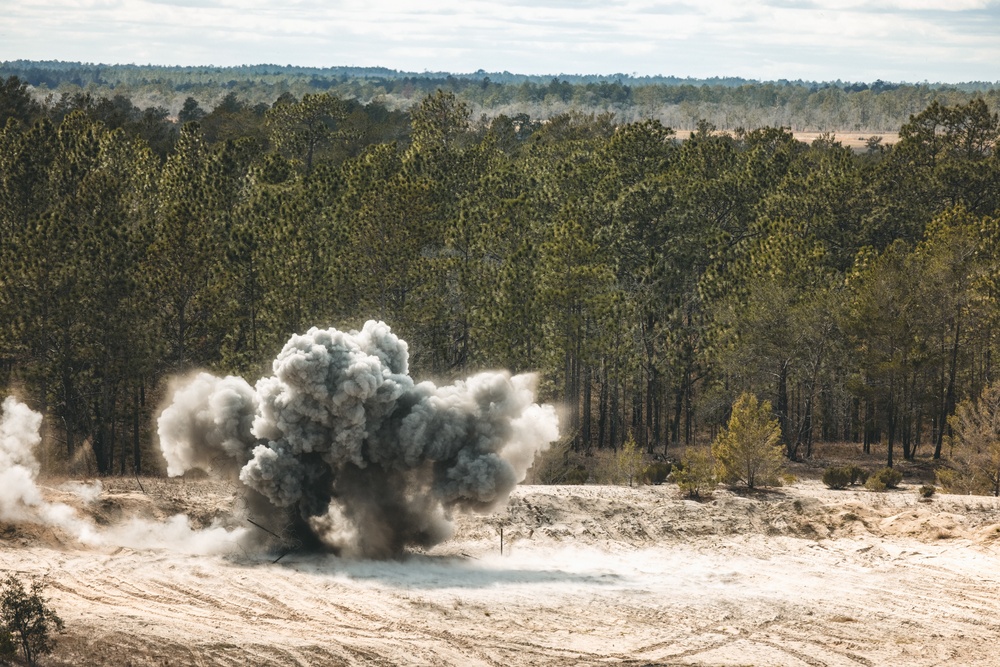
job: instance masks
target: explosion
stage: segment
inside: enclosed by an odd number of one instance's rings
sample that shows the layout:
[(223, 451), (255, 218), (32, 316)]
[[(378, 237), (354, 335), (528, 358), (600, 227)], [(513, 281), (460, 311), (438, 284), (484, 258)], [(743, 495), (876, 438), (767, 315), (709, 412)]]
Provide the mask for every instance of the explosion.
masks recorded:
[(407, 546), (434, 546), (452, 535), (451, 515), (456, 511), (488, 512), (505, 503), (516, 484), (522, 481), (536, 454), (559, 437), (554, 407), (534, 403), (535, 376), (485, 372), (447, 386), (414, 382), (408, 374), (408, 347), (384, 322), (368, 321), (360, 332), (314, 329), (290, 339), (273, 363), (273, 375), (259, 380), (254, 388), (241, 378), (199, 373), (174, 390), (172, 402), (159, 416), (158, 433), (169, 476), (178, 476), (195, 467), (243, 483), (254, 517), (273, 526), (291, 524), (295, 538), (320, 544), (342, 555), (380, 558), (396, 556)]

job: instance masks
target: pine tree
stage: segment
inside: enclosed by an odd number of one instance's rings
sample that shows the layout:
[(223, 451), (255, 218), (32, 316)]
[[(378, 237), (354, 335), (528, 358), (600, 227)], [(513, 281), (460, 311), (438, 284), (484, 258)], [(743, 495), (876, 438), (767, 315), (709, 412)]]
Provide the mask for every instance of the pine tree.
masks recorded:
[(771, 406), (767, 401), (759, 402), (753, 394), (746, 393), (741, 395), (733, 405), (732, 412), (726, 428), (721, 431), (712, 444), (712, 454), (717, 463), (720, 479), (727, 484), (742, 483), (752, 490), (758, 486), (768, 486), (777, 484), (784, 465), (783, 449), (780, 443), (780, 428), (777, 420), (773, 418)]

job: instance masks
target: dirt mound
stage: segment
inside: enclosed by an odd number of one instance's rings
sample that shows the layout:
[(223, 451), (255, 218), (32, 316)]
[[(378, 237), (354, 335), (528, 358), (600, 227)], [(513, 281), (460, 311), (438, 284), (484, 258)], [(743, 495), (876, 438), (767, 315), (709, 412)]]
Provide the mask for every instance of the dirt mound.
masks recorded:
[(1000, 503), (996, 499), (941, 495), (928, 502), (918, 496), (913, 489), (903, 488), (882, 494), (859, 489), (832, 492), (817, 482), (804, 482), (785, 488), (740, 495), (727, 490), (717, 491), (712, 498), (698, 501), (681, 498), (673, 485), (632, 488), (609, 486), (564, 486), (522, 487), (514, 493), (506, 510), (491, 517), (460, 517), (460, 535), (468, 540), (497, 540), (501, 526), (509, 543), (525, 540), (587, 544), (621, 543), (639, 547), (717, 536), (782, 536), (816, 540), (845, 538), (902, 536), (929, 542), (942, 539), (963, 538), (978, 542), (993, 541), (1000, 532), (990, 529), (1000, 521)]

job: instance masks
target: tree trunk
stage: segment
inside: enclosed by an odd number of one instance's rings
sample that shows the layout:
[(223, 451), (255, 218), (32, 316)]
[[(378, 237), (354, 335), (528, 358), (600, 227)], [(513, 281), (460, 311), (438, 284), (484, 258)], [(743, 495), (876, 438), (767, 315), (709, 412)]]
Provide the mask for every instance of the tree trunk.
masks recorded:
[(585, 452), (590, 452), (592, 446), (591, 437), (592, 405), (591, 407), (592, 397), (591, 377), (590, 366), (585, 366), (583, 372), (583, 412), (582, 423), (583, 447)]
[(601, 372), (601, 388), (599, 398), (598, 438), (598, 448), (602, 448), (606, 445), (605, 438), (607, 433), (608, 405), (609, 394), (608, 389), (608, 378), (606, 365), (606, 361), (602, 359)]
[(682, 419), (683, 400), (685, 389), (683, 379), (676, 392), (674, 407), (674, 414), (671, 426), (671, 444), (677, 448), (680, 444), (680, 427)]
[(935, 445), (934, 460), (940, 459), (944, 433), (947, 423), (947, 417), (954, 410), (955, 396), (955, 385), (960, 333), (960, 318), (956, 317), (954, 333), (954, 339), (952, 348), (948, 381), (939, 421), (939, 426)]
[(790, 436), (788, 413), (787, 370), (788, 362), (783, 361), (779, 370), (777, 390), (777, 405), (774, 407), (778, 417), (782, 440), (786, 446), (786, 456), (791, 460), (795, 460), (796, 448), (796, 444)]
[(67, 457), (71, 461), (75, 452), (75, 444), (72, 433), (73, 429), (73, 421), (70, 407), (74, 401), (72, 385), (72, 379), (70, 365), (64, 361), (62, 365), (62, 370), (63, 416), (64, 425), (66, 430), (66, 435)]
[(865, 402), (863, 421), (863, 452), (870, 455), (872, 441), (874, 434), (874, 405), (872, 399), (868, 398)]
[(615, 379), (612, 387), (610, 409), (610, 426), (609, 443), (612, 449), (617, 449), (618, 444), (619, 394), (619, 385), (617, 379)]
[(693, 431), (693, 393), (691, 373), (690, 368), (687, 372), (687, 377), (685, 383), (686, 390), (685, 395), (685, 445), (689, 447), (692, 443)]
[(133, 470), (138, 476), (139, 472), (140, 428), (139, 405), (139, 391), (137, 386), (133, 390), (132, 415), (132, 438)]
[(656, 435), (654, 427), (653, 418), (655, 399), (656, 373), (655, 368), (650, 366), (647, 375), (645, 417), (645, 432), (646, 448), (647, 452), (651, 454), (656, 443)]

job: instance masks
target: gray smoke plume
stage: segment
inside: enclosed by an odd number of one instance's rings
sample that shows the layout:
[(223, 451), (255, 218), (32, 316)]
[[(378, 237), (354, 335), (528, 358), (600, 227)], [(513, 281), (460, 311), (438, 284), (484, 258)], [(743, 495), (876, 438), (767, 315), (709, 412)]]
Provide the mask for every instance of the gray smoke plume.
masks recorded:
[(445, 387), (426, 382), (415, 384), (408, 374), (408, 347), (382, 322), (368, 321), (359, 333), (314, 329), (291, 338), (273, 363), (273, 376), (259, 380), (254, 389), (238, 377), (217, 378), (201, 372), (175, 390), (172, 402), (159, 417), (158, 433), (170, 476), (195, 467), (236, 477), (254, 493), (255, 515), (273, 522), (292, 523), (300, 539), (312, 539), (340, 554), (370, 557), (393, 557), (409, 545), (432, 546), (451, 536), (451, 515), (455, 510), (488, 512), (505, 502), (516, 484), (522, 481), (536, 454), (559, 436), (555, 409), (534, 403), (534, 376), (496, 372), (482, 373)]

